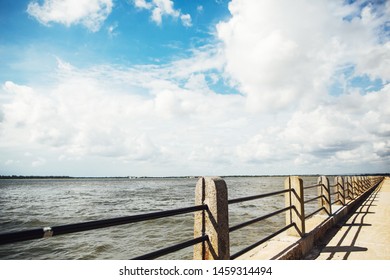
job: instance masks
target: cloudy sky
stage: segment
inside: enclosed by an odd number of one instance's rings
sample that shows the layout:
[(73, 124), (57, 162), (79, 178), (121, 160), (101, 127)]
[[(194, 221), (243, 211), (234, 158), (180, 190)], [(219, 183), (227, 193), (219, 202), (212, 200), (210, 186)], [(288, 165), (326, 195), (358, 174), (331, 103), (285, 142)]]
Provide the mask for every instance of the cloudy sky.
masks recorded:
[(303, 0), (1, 0), (0, 5), (0, 175), (135, 176), (212, 175), (315, 174), (390, 172), (390, 1)]

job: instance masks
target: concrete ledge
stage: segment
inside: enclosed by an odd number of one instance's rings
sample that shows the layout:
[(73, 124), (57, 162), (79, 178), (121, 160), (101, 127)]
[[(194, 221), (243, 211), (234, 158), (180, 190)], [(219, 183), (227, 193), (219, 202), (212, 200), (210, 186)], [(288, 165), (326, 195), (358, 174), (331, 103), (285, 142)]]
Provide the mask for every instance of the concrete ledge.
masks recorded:
[[(347, 220), (353, 213), (368, 197), (376, 188), (377, 186), (374, 187), (339, 209), (331, 216), (327, 218), (303, 237), (287, 248), (272, 258), (272, 259), (283, 260), (295, 260), (304, 258), (315, 246), (320, 244), (326, 237), (327, 234), (329, 234), (330, 230), (335, 227), (342, 221)], [(317, 216), (322, 216), (324, 215), (313, 216), (313, 220), (314, 219), (322, 218)]]

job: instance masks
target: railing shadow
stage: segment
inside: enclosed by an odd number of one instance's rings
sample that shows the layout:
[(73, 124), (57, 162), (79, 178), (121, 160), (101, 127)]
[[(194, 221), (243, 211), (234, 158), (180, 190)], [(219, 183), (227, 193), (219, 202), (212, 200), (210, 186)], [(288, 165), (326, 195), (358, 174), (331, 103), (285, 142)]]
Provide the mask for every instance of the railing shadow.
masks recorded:
[[(321, 253), (330, 253), (326, 259), (329, 260), (335, 259), (337, 254), (337, 259), (340, 259), (340, 254), (345, 253), (341, 259), (347, 260), (353, 252), (361, 252), (369, 250), (365, 247), (356, 246), (360, 234), (363, 228), (371, 226), (373, 225), (364, 222), (368, 214), (375, 214), (372, 208), (378, 205), (374, 204), (377, 199), (381, 186), (379, 186), (370, 194), (360, 206), (358, 206), (335, 227), (331, 229), (314, 251), (313, 251), (304, 259), (317, 259)], [(341, 230), (345, 230), (335, 246), (328, 245)]]

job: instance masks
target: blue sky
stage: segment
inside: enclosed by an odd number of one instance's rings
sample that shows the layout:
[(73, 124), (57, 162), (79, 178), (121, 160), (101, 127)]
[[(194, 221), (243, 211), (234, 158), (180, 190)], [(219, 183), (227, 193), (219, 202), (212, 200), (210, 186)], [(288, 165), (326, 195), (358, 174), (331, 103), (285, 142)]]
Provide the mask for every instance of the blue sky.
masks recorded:
[[(25, 72), (26, 80), (31, 73), (31, 69), (24, 69), (21, 67), (29, 62), (23, 61), (19, 68), (11, 67), (15, 60), (28, 60), (32, 63), (40, 63), (42, 56), (45, 56), (49, 63), (48, 67), (55, 65), (55, 55), (80, 67), (84, 67), (99, 63), (107, 63), (123, 65), (167, 63), (175, 58), (188, 56), (193, 48), (212, 43), (214, 42), (215, 23), (228, 17), (227, 1), (175, 1), (173, 8), (191, 16), (191, 26), (185, 26), (175, 16), (163, 15), (162, 23), (157, 23), (152, 20), (150, 11), (137, 7), (132, 0), (128, 1), (113, 1), (112, 10), (105, 20), (101, 22), (98, 30), (93, 30), (76, 20), (68, 26), (54, 20), (42, 24), (28, 10), (28, 6), (31, 1), (1, 1), (1, 36), (2, 46), (8, 47), (5, 51), (9, 52), (10, 48), (15, 48), (12, 54), (7, 53), (2, 56), (3, 66), (9, 66), (3, 74), (15, 71), (20, 72)], [(11, 76), (1, 77), (6, 79)], [(43, 2), (37, 0), (38, 4)]]
[(32, 0), (20, 1), (2, 0), (0, 4), (0, 174), (9, 175), (131, 176), (205, 175), (230, 175), (390, 172), (390, 112), (388, 108), (390, 103), (390, 58), (389, 25), (390, 5), (388, 1), (356, 1), (218, 0), (62, 0)]

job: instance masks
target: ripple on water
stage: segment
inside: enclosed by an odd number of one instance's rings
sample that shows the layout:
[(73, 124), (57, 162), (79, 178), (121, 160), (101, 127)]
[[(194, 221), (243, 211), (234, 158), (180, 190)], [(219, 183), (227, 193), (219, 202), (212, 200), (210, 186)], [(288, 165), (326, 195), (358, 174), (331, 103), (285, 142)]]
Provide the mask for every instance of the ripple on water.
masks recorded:
[[(0, 180), (1, 197), (0, 202), (1, 211), (0, 226), (2, 232), (11, 230), (52, 226), (125, 216), (184, 207), (194, 206), (195, 179), (177, 179), (88, 179), (52, 180)], [(193, 213), (173, 217), (102, 229), (0, 246), (0, 259), (130, 259), (149, 252), (193, 238)], [(283, 189), (283, 177), (278, 177), (225, 178), (228, 186), (229, 199), (259, 194)], [(283, 195), (275, 200), (261, 200), (229, 206), (229, 220), (232, 225), (252, 219), (273, 211), (283, 204)], [(231, 233), (232, 252), (242, 247), (258, 241), (260, 237), (284, 222), (283, 214), (280, 219), (271, 219)], [(192, 247), (161, 257), (165, 259), (192, 259)]]

